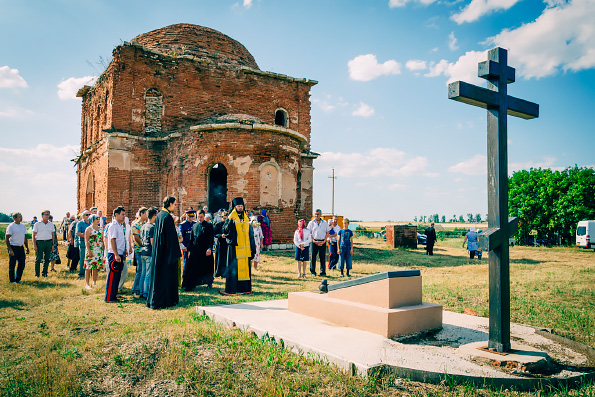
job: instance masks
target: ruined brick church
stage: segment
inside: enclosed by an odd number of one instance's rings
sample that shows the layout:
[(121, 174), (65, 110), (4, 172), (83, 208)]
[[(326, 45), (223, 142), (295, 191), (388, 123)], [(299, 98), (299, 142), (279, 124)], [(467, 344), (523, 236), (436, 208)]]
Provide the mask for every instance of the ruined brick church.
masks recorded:
[(82, 98), (81, 155), (76, 160), (79, 209), (95, 206), (110, 214), (117, 205), (124, 205), (130, 215), (142, 206), (159, 206), (163, 197), (171, 194), (178, 199), (178, 216), (186, 207), (208, 205), (210, 211), (226, 208), (233, 197), (242, 196), (250, 210), (268, 209), (271, 219), (274, 242), (291, 242), (297, 219), (309, 219), (312, 212), (313, 161), (318, 155), (310, 151), (310, 89), (317, 81), (261, 71), (253, 57), (242, 44), (213, 29), (189, 24), (177, 24), (142, 34), (114, 49), (112, 61), (93, 86), (83, 86), (76, 95)]

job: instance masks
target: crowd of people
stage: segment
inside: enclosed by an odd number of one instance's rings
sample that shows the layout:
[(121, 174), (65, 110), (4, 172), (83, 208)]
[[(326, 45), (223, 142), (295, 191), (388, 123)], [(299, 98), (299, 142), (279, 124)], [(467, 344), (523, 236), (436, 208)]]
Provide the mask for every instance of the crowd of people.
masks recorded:
[[(131, 291), (134, 297), (144, 299), (150, 308), (162, 308), (176, 305), (179, 299), (178, 290), (191, 291), (202, 284), (211, 289), (216, 276), (225, 278), (225, 289), (218, 292), (225, 295), (250, 293), (252, 269), (257, 270), (260, 262), (260, 252), (269, 249), (272, 244), (271, 221), (265, 209), (257, 215), (254, 211), (247, 213), (241, 196), (233, 199), (230, 211), (221, 210), (212, 215), (205, 206), (201, 209), (188, 208), (180, 218), (173, 215), (177, 200), (169, 195), (163, 201), (163, 209), (141, 207), (136, 214), (134, 221), (130, 221), (123, 206), (114, 209), (111, 222), (95, 207), (82, 210), (78, 216), (67, 213), (60, 224), (62, 239), (68, 243), (66, 268), (84, 280), (86, 290), (97, 288), (98, 272), (106, 270), (105, 302), (118, 302), (117, 293), (122, 293), (129, 266), (137, 267)], [(310, 273), (317, 276), (316, 261), (320, 260), (320, 276), (326, 276), (326, 269), (340, 269), (342, 277), (345, 269), (349, 278), (352, 267), (353, 237), (348, 218), (343, 220), (343, 228), (339, 227), (336, 215), (327, 223), (321, 216), (321, 211), (317, 208), (314, 218), (308, 223), (301, 218), (294, 234), (295, 256), (299, 278), (306, 278), (306, 262), (310, 262)], [(55, 264), (61, 263), (58, 247), (58, 231), (49, 210), (43, 210), (40, 222), (35, 216), (32, 222), (32, 244), (35, 251), (35, 277), (47, 277), (49, 272), (55, 272)], [(10, 282), (18, 284), (21, 280), (29, 248), (27, 238), (27, 230), (20, 213), (13, 213), (13, 221), (6, 230), (6, 244), (10, 255), (9, 264)]]

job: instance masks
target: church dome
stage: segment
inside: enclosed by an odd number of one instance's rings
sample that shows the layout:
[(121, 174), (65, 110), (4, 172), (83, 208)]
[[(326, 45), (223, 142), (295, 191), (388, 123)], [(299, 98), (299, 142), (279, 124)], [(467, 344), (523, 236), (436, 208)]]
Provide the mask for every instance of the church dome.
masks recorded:
[(136, 36), (132, 41), (142, 44), (145, 47), (159, 52), (164, 54), (191, 55), (202, 58), (208, 57), (215, 60), (219, 63), (223, 63), (235, 66), (247, 66), (255, 69), (259, 69), (253, 57), (247, 49), (239, 42), (220, 32), (213, 29), (201, 26), (189, 24), (175, 24)]

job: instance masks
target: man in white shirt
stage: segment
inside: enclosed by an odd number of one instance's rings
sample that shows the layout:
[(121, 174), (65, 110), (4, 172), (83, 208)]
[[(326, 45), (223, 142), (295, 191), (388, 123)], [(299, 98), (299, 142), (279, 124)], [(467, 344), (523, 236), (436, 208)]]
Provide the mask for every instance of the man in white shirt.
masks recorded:
[(124, 266), (127, 250), (127, 244), (129, 244), (126, 238), (125, 219), (125, 212), (124, 207), (120, 206), (114, 209), (113, 216), (113, 220), (108, 230), (108, 272), (107, 276), (105, 302), (118, 302), (117, 295), (122, 270)]
[(60, 228), (62, 230), (63, 236), (63, 241), (66, 241), (67, 239), (67, 234), (68, 226), (70, 222), (70, 214), (71, 213), (67, 212), (61, 223)]
[(50, 260), (50, 256), (51, 252), (54, 247), (54, 242), (55, 226), (49, 221), (50, 211), (45, 209), (41, 214), (43, 220), (34, 224), (32, 237), (35, 253), (36, 251), (35, 272), (36, 277), (39, 277), (40, 273), (40, 265), (42, 258), (44, 262), (42, 274), (43, 277), (47, 277), (48, 267)]
[(329, 226), (330, 229), (329, 232), (328, 244), (329, 248), (329, 262), (328, 269), (335, 269), (337, 265), (340, 256), (337, 247), (337, 240), (338, 234), (341, 229), (338, 225), (338, 216), (334, 215)]
[(327, 222), (321, 218), (322, 213), (320, 209), (316, 209), (315, 214), (315, 219), (310, 221), (307, 227), (310, 231), (312, 235), (312, 254), (310, 266), (310, 271), (312, 275), (316, 275), (316, 255), (318, 254), (320, 261), (320, 276), (326, 276), (325, 262), (326, 254), (326, 242), (329, 235), (329, 226)]
[[(14, 284), (18, 284), (20, 282), (25, 265), (26, 254), (29, 254), (28, 242), (26, 234), (27, 232), (26, 226), (22, 222), (22, 214), (18, 212), (12, 215), (14, 222), (8, 226), (5, 232), (5, 243), (6, 243), (9, 255), (9, 281)], [(15, 276), (15, 266), (18, 261), (18, 265)], [(24, 247), (26, 248), (26, 253)]]

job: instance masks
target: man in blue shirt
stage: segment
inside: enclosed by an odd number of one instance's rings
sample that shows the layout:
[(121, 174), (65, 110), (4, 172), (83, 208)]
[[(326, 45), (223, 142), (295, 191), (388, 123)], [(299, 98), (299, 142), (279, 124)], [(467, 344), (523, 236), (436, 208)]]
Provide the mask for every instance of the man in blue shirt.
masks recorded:
[(352, 269), (352, 265), (353, 245), (352, 241), (353, 237), (353, 232), (349, 228), (349, 219), (345, 218), (343, 221), (343, 229), (338, 232), (338, 244), (340, 252), (340, 264), (341, 276), (345, 276), (343, 270), (346, 264), (347, 270), (347, 277), (350, 277), (349, 271)]
[(78, 243), (79, 253), (79, 272), (78, 276), (81, 278), (85, 277), (84, 261), (86, 245), (85, 240), (85, 233), (86, 229), (90, 226), (89, 217), (91, 213), (87, 210), (84, 210), (82, 214), (81, 220), (77, 223), (76, 228), (76, 234)]

